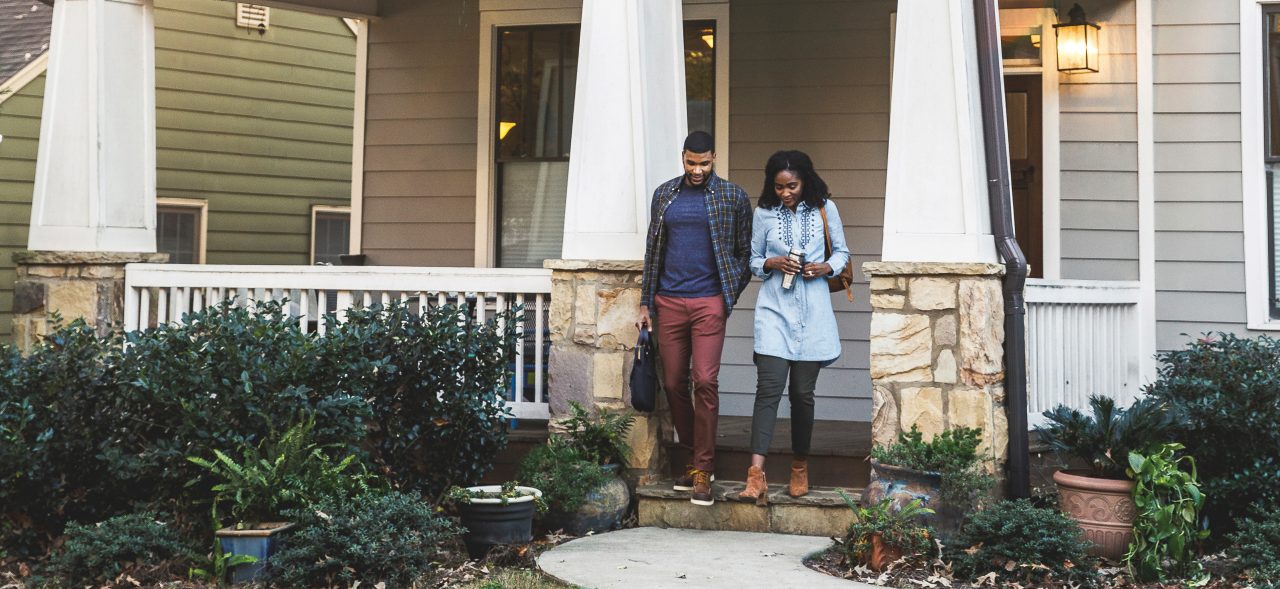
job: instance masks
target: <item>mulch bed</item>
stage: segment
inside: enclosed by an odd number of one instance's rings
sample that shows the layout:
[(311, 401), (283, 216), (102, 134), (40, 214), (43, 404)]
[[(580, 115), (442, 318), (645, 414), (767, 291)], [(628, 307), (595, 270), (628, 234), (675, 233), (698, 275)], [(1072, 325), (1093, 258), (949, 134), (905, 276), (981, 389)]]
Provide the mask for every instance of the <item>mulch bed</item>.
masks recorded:
[[(990, 587), (1017, 589), (1074, 589), (1085, 586), (1059, 581), (1022, 581), (1002, 580), (995, 571), (975, 579), (956, 578), (949, 564), (937, 559), (929, 563), (900, 560), (892, 564), (886, 571), (877, 573), (858, 563), (849, 563), (841, 551), (830, 549), (804, 562), (809, 568), (836, 577), (884, 587), (920, 589), (927, 588), (968, 589)], [(1131, 579), (1121, 563), (1105, 563), (1098, 570), (1099, 576), (1098, 583), (1091, 586), (1100, 589), (1179, 589), (1187, 587), (1186, 582), (1154, 583), (1137, 583)], [(1232, 560), (1219, 554), (1202, 557), (1202, 564), (1213, 576), (1207, 584), (1200, 586), (1206, 589), (1247, 589), (1252, 586), (1235, 572)], [(1014, 573), (1020, 569), (1031, 574), (1036, 568), (1045, 569), (1042, 565), (1020, 565), (1011, 561), (1002, 567), (1012, 577), (1025, 576)]]

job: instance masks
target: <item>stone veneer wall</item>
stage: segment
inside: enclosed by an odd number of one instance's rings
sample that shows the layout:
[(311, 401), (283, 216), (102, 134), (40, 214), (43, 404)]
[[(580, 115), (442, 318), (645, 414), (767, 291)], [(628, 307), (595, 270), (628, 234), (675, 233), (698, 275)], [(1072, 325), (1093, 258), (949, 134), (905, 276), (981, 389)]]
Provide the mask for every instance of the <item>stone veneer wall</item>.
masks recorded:
[(875, 445), (890, 445), (900, 433), (916, 425), (927, 438), (950, 428), (975, 427), (985, 430), (981, 451), (993, 458), (989, 466), (996, 473), (1007, 455), (1007, 420), (1004, 405), (1003, 325), (1004, 315), (1001, 281), (1003, 266), (992, 264), (961, 264), (886, 262), (868, 262), (862, 268), (870, 278), (872, 317), (871, 325), (870, 364), (873, 387), (872, 440)]
[[(641, 296), (642, 261), (548, 260), (543, 265), (552, 271), (552, 288), (549, 321), (551, 348), (548, 366), (550, 412), (553, 423), (568, 414), (568, 401), (575, 401), (589, 409), (630, 410), (629, 378), (638, 334), (635, 322)], [(628, 466), (632, 474), (644, 481), (661, 472), (662, 449), (658, 427), (664, 412), (638, 414), (630, 436), (631, 456)]]
[(21, 350), (28, 352), (40, 337), (48, 333), (51, 313), (57, 312), (66, 324), (80, 317), (101, 336), (123, 325), (125, 264), (139, 262), (162, 263), (168, 260), (168, 254), (81, 252), (27, 252), (14, 253), (17, 273), (14, 289), (13, 312), (13, 336), (15, 345)]

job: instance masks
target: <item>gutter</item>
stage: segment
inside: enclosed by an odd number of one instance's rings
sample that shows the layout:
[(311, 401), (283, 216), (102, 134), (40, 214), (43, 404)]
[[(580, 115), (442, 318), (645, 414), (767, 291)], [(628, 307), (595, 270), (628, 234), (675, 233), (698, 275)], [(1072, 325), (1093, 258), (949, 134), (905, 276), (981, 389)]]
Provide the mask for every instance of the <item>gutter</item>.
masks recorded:
[(1026, 498), (1030, 496), (1029, 441), (1027, 414), (1027, 392), (1025, 319), (1026, 311), (1024, 288), (1028, 272), (1027, 261), (1014, 236), (1011, 187), (998, 16), (997, 0), (973, 0), (976, 27), (977, 55), (987, 173), (988, 201), (995, 244), (1006, 270), (1002, 286), (1004, 303), (1004, 349), (1006, 410), (1008, 427), (1008, 463), (1007, 496), (1011, 498)]

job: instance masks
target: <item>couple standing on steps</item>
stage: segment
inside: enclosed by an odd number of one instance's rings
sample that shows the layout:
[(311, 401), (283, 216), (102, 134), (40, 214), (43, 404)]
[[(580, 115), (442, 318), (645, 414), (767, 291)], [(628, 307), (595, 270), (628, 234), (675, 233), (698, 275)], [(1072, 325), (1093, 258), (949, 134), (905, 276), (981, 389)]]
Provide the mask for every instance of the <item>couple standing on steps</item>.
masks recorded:
[[(763, 279), (755, 308), (753, 357), (758, 374), (751, 435), (752, 456), (742, 500), (767, 505), (768, 491), (764, 468), (783, 388), (787, 386), (792, 410), (792, 465), (788, 493), (795, 498), (808, 493), (807, 458), (814, 421), (814, 392), (820, 368), (833, 362), (840, 354), (840, 342), (826, 278), (838, 276), (850, 259), (840, 217), (809, 157), (799, 151), (778, 151), (765, 165), (763, 187), (754, 212), (744, 189), (714, 174), (714, 141), (708, 133), (695, 131), (685, 140), (681, 154), (684, 174), (659, 186), (653, 194), (644, 263), (641, 304), (636, 324), (642, 329), (654, 329), (663, 368), (662, 377), (679, 443), (690, 450), (692, 460), (673, 488), (691, 492), (691, 503), (711, 506), (718, 411), (718, 376), (728, 316), (753, 274)], [(824, 220), (830, 225), (830, 256), (826, 256)]]

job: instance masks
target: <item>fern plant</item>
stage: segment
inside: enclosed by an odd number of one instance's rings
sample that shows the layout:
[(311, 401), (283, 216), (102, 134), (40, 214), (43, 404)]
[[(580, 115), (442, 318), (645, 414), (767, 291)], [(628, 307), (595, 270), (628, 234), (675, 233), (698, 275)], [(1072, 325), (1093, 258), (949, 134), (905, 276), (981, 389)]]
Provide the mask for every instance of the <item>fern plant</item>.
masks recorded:
[(941, 477), (941, 490), (943, 502), (959, 508), (969, 505), (978, 499), (994, 485), (994, 479), (981, 467), (986, 460), (976, 452), (981, 442), (982, 430), (975, 428), (957, 428), (939, 433), (926, 443), (922, 434), (914, 424), (911, 430), (899, 433), (898, 439), (893, 445), (872, 447), (871, 457), (881, 463), (922, 471), (939, 473)]
[(325, 499), (351, 497), (380, 484), (378, 477), (366, 472), (353, 454), (335, 462), (313, 439), (314, 422), (308, 419), (291, 427), (278, 439), (265, 441), (257, 447), (244, 447), (239, 462), (223, 451), (215, 449), (211, 460), (195, 456), (188, 457), (189, 461), (207, 470), (223, 481), (213, 486), (215, 507), (222, 502), (230, 504), (229, 512), (239, 527), (245, 527), (277, 517), (286, 510), (306, 508)]
[(634, 423), (635, 417), (631, 412), (615, 412), (602, 409), (594, 419), (588, 411), (575, 401), (569, 401), (570, 417), (560, 423), (565, 429), (570, 445), (578, 449), (589, 459), (599, 464), (625, 464), (630, 452), (627, 434)]

